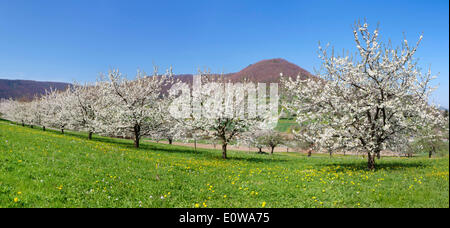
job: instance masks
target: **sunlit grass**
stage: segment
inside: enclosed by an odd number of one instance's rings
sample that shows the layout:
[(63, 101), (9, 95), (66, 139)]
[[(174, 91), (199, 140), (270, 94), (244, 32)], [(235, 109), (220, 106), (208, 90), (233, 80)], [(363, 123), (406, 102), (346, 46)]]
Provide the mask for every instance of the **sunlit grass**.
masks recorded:
[(275, 129), (276, 130), (280, 132), (290, 132), (297, 124), (294, 119), (279, 119), (279, 120)]
[(63, 135), (55, 131), (44, 131), (36, 128), (22, 127), (0, 120), (0, 207), (264, 207), (449, 207), (449, 157), (433, 158), (383, 158), (377, 162), (379, 167), (377, 171), (366, 171), (366, 160), (360, 157), (346, 156), (336, 156), (332, 158), (320, 155), (309, 157), (294, 153), (284, 153), (271, 156), (242, 152), (229, 152), (229, 160), (221, 160), (221, 151), (200, 149), (195, 152), (192, 148), (144, 142), (141, 148), (134, 149), (132, 141), (95, 136), (93, 140), (89, 141), (86, 134), (71, 132)]

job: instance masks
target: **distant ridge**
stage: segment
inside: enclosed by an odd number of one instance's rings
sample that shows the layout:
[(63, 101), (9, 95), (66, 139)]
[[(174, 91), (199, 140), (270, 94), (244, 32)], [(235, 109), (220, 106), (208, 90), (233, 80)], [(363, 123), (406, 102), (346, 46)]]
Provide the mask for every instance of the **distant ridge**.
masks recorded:
[(39, 96), (45, 93), (45, 90), (49, 90), (51, 88), (59, 90), (64, 90), (70, 85), (69, 83), (57, 82), (34, 81), (32, 80), (18, 80), (0, 79), (0, 98), (6, 99), (11, 98), (15, 99), (28, 100), (32, 99), (35, 95)]
[[(291, 63), (284, 59), (280, 58), (270, 59), (260, 61), (250, 65), (238, 72), (234, 73), (230, 73), (222, 75), (223, 79), (228, 80), (232, 82), (241, 82), (247, 80), (252, 82), (271, 83), (275, 83), (280, 81), (280, 73), (283, 73), (284, 76), (296, 78), (298, 75), (303, 80), (309, 78), (316, 78), (311, 73), (295, 64)], [(179, 81), (185, 82), (191, 84), (193, 75), (191, 74), (181, 74), (174, 76), (181, 80)]]
[(245, 78), (253, 82), (270, 83), (279, 82), (280, 78), (280, 73), (283, 73), (284, 76), (291, 77), (295, 77), (300, 76), (301, 79), (306, 79), (310, 77), (314, 77), (311, 73), (300, 67), (281, 58), (272, 59), (264, 60), (258, 62), (250, 65), (238, 72), (230, 75), (230, 77), (233, 82), (241, 81)]
[[(296, 77), (299, 75), (301, 79), (306, 79), (315, 76), (302, 68), (281, 58), (276, 58), (274, 59), (269, 59), (260, 61), (250, 65), (238, 72), (234, 73), (230, 73), (222, 75), (226, 81), (239, 82), (246, 80), (253, 82), (270, 83), (275, 83), (280, 81), (280, 72), (285, 76), (292, 77)], [(36, 95), (41, 95), (45, 93), (45, 90), (52, 88), (59, 90), (65, 90), (71, 83), (53, 82), (46, 82), (27, 80), (14, 80), (0, 79), (0, 98), (8, 98), (28, 100), (32, 99)], [(181, 81), (192, 85), (193, 74), (180, 74), (174, 76)], [(168, 88), (164, 88), (166, 91)]]

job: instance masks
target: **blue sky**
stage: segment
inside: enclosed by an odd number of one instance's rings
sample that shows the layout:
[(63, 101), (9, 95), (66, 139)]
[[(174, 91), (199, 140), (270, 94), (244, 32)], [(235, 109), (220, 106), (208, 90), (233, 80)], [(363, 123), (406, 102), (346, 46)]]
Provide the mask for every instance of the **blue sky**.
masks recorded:
[(356, 20), (366, 18), (369, 24), (374, 26), (379, 22), (382, 41), (391, 39), (394, 44), (400, 44), (404, 32), (409, 42), (415, 42), (423, 31), (424, 39), (416, 55), (421, 66), (426, 69), (431, 66), (432, 72), (440, 74), (434, 83), (440, 85), (432, 100), (449, 108), (449, 4), (448, 0), (370, 1), (296, 1), (204, 0), (155, 1), (77, 0), (54, 1), (44, 0), (0, 0), (0, 79), (22, 79), (73, 82), (95, 81), (99, 72), (104, 72), (111, 68), (118, 68), (132, 78), (138, 67), (152, 73), (152, 65), (158, 65), (161, 70), (173, 65), (175, 73), (195, 73), (198, 68), (209, 68), (214, 72), (235, 72), (259, 60), (273, 58), (284, 58), (312, 72), (321, 65), (317, 55), (318, 41), (332, 44), (337, 50), (346, 49), (353, 50), (352, 27)]

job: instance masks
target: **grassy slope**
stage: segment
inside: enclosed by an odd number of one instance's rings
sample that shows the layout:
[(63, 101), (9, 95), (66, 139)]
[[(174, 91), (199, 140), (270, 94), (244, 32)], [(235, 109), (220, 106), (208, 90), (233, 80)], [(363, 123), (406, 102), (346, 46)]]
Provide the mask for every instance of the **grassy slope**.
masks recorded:
[(293, 127), (297, 125), (294, 119), (279, 119), (279, 120), (275, 129), (276, 130), (280, 132), (289, 133)]
[(366, 160), (351, 156), (331, 158), (318, 155), (308, 158), (298, 154), (282, 154), (273, 156), (231, 152), (229, 161), (220, 159), (220, 152), (212, 150), (200, 150), (197, 154), (190, 148), (148, 143), (143, 143), (142, 148), (136, 149), (132, 147), (132, 141), (106, 138), (96, 136), (93, 141), (88, 141), (85, 135), (80, 133), (71, 133), (64, 135), (54, 132), (13, 125), (0, 120), (0, 207), (196, 207), (257, 207), (261, 207), (265, 201), (267, 207), (449, 207), (449, 156), (434, 159), (420, 158), (407, 159), (393, 158), (384, 158), (378, 162), (380, 169), (374, 172), (365, 171)]

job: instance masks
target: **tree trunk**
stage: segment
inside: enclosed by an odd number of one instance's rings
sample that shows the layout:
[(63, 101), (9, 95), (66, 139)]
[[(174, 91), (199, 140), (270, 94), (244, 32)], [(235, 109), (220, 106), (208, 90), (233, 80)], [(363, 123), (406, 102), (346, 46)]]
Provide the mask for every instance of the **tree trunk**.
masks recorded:
[(259, 152), (258, 153), (262, 154), (263, 152), (262, 153), (262, 148), (258, 148), (259, 150)]
[(381, 154), (379, 150), (376, 155), (377, 155), (377, 159), (380, 159), (381, 157), (381, 155), (379, 154)]
[(139, 137), (135, 137), (134, 144), (135, 148), (139, 148), (140, 138)]
[(92, 138), (92, 136), (93, 132), (89, 131), (88, 139), (91, 140)]
[(370, 170), (374, 170), (375, 168), (375, 158), (376, 154), (374, 154), (372, 155), (369, 151), (368, 156), (368, 169)]
[(195, 137), (194, 140), (194, 149), (196, 153), (197, 151), (197, 143), (195, 142), (197, 142)]
[(134, 127), (134, 135), (135, 133), (134, 140), (134, 144), (135, 148), (139, 148), (140, 134), (140, 125), (136, 124)]
[(433, 153), (435, 152), (435, 148), (433, 145), (432, 148), (429, 152), (429, 158), (431, 158)]
[(272, 146), (271, 149), (271, 155), (273, 155), (274, 149), (276, 147)]
[(311, 157), (312, 153), (312, 149), (309, 149), (307, 155), (309, 157)]
[(329, 150), (329, 156), (332, 157), (332, 150)]
[(23, 128), (25, 125), (23, 121), (22, 124)]
[(46, 127), (44, 125), (43, 127), (43, 131), (46, 131)]
[(61, 133), (64, 134), (64, 128), (61, 128)]
[(173, 142), (172, 138), (168, 138), (168, 141), (171, 146), (172, 144), (172, 140)]
[(34, 128), (34, 126), (32, 125), (29, 126), (32, 128)]
[(223, 159), (227, 159), (227, 144), (225, 143), (223, 144), (222, 145), (222, 157)]

